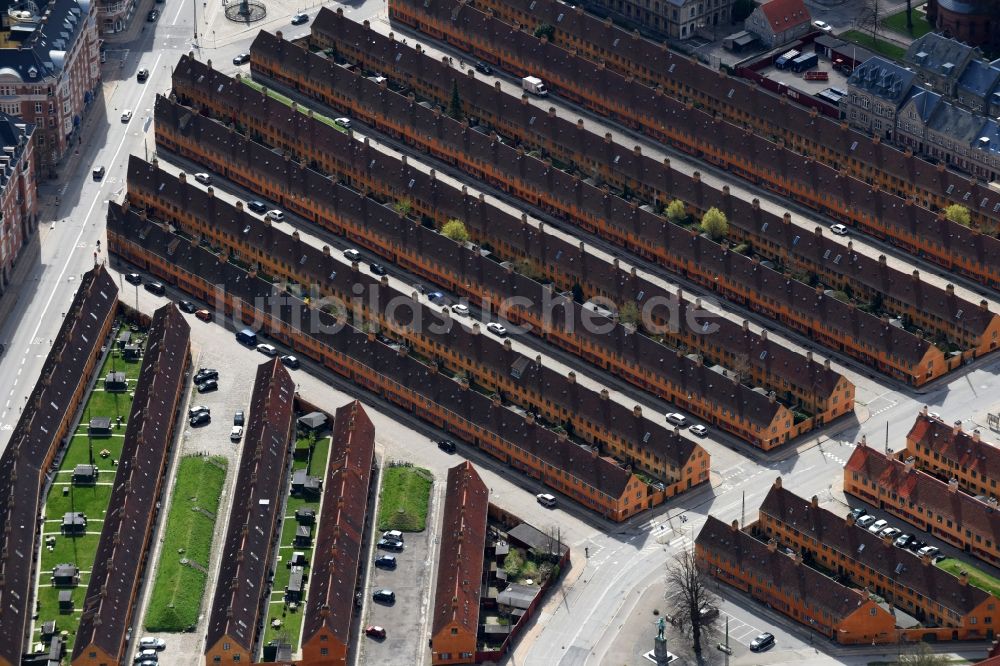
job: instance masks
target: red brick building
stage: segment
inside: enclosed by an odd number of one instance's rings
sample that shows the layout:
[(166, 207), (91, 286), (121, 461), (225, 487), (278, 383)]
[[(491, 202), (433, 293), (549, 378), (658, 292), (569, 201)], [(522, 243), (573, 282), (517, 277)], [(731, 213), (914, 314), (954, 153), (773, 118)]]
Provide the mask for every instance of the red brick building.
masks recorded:
[(37, 228), (38, 218), (35, 141), (36, 127), (9, 115), (0, 113), (0, 296), (4, 293), (10, 284), (14, 268), (26, 241)]
[(926, 7), (928, 19), (939, 32), (963, 42), (988, 49), (1000, 49), (1000, 0), (929, 0)]

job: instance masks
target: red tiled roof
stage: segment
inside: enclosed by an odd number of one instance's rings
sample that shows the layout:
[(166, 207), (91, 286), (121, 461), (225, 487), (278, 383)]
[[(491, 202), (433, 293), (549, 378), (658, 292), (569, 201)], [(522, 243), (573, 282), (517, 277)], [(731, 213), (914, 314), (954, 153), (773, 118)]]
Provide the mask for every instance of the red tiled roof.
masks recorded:
[(771, 0), (760, 6), (760, 9), (764, 14), (775, 33), (780, 33), (810, 20), (810, 15), (802, 0)]
[(954, 427), (936, 418), (920, 414), (907, 436), (907, 441), (930, 448), (932, 452), (940, 455), (942, 459), (954, 462), (958, 467), (969, 470), (975, 470), (987, 480), (994, 480), (1000, 478), (1000, 447), (982, 440), (976, 441), (972, 433), (965, 431), (955, 431)]
[(434, 604), (432, 637), (454, 624), (458, 624), (474, 636), (478, 633), (479, 615), (489, 498), (489, 490), (470, 462), (465, 462), (450, 469), (448, 474)]
[(357, 581), (374, 451), (374, 426), (360, 402), (356, 401), (337, 409), (334, 421), (331, 458), (323, 489), (324, 495), (309, 583), (308, 602), (305, 611), (303, 645), (325, 626), (347, 646), (355, 604), (354, 594)]
[(948, 520), (988, 542), (995, 544), (1000, 543), (1000, 510), (996, 507), (973, 497), (935, 477), (911, 467), (896, 459), (887, 457), (882, 453), (868, 446), (857, 446), (844, 469), (860, 474), (876, 484), (880, 492), (897, 493), (900, 503), (923, 507), (925, 511), (933, 512), (935, 519)]

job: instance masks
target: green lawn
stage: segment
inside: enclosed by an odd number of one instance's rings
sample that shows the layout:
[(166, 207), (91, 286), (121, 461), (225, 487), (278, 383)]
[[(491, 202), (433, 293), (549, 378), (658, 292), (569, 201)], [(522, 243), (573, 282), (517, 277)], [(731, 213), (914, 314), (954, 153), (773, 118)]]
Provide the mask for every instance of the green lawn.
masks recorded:
[(151, 632), (175, 632), (190, 631), (196, 625), (204, 596), (207, 574), (201, 570), (181, 563), (182, 559), (199, 564), (203, 569), (209, 566), (215, 520), (226, 475), (227, 460), (219, 457), (186, 456), (180, 460), (165, 530), (165, 537), (153, 590), (145, 620), (145, 628)]
[[(345, 134), (347, 130), (334, 122), (334, 120), (313, 110), (313, 115), (316, 119)], [(268, 96), (288, 106), (292, 106), (293, 100), (269, 88), (268, 88)], [(260, 91), (265, 87), (247, 77), (244, 77), (240, 80), (245, 84), (256, 90)], [(304, 106), (300, 103), (297, 103), (298, 110), (307, 116), (310, 109)]]
[(378, 529), (383, 531), (393, 529), (410, 532), (419, 532), (425, 529), (429, 498), (433, 477), (427, 469), (413, 467), (387, 467), (383, 474), (378, 524)]
[(838, 35), (839, 38), (856, 43), (891, 59), (900, 61), (905, 53), (905, 49), (892, 43), (879, 39), (873, 41), (870, 34), (861, 32), (857, 30), (852, 30)]
[(907, 30), (906, 23), (906, 10), (892, 15), (882, 21), (883, 26), (892, 31), (902, 35), (914, 38), (918, 38), (932, 31), (933, 27), (929, 24), (925, 17), (924, 13), (918, 12), (915, 7), (911, 13), (913, 28), (912, 34)]
[[(114, 349), (98, 371), (95, 389), (86, 400), (80, 423), (75, 430), (45, 502), (44, 538), (55, 537), (52, 549), (43, 541), (40, 558), (39, 616), (36, 624), (56, 618), (60, 629), (68, 632), (67, 651), (71, 651), (87, 586), (112, 492), (112, 485), (76, 486), (71, 485), (72, 471), (77, 464), (89, 463), (92, 457), (99, 470), (98, 484), (113, 484), (117, 468), (112, 462), (120, 457), (124, 441), (124, 426), (114, 430), (115, 436), (103, 438), (87, 438), (88, 419), (101, 416), (111, 417), (113, 424), (118, 414), (127, 419), (133, 400), (128, 393), (116, 394), (103, 392), (103, 379), (112, 368), (125, 372), (128, 379), (135, 380), (139, 374), (141, 362), (124, 362)], [(73, 563), (82, 571), (80, 585), (72, 591), (76, 612), (63, 615), (58, 611), (58, 590), (47, 586), (52, 568), (61, 563)], [(87, 534), (76, 537), (64, 537), (59, 530), (63, 514), (72, 511), (83, 512), (88, 518)], [(105, 449), (110, 453), (105, 458), (99, 454)]]
[(970, 584), (998, 597), (1000, 597), (1000, 580), (982, 571), (971, 566), (966, 562), (951, 558), (947, 558), (937, 563), (938, 567), (956, 576), (962, 571), (966, 571), (969, 575), (969, 580)]
[[(304, 601), (293, 609), (284, 603), (284, 595), (291, 573), (287, 564), (293, 552), (302, 551), (311, 563), (314, 550), (292, 547), (294, 540), (297, 524), (294, 518), (296, 510), (306, 507), (317, 511), (317, 526), (321, 516), (319, 515), (320, 505), (319, 498), (312, 502), (300, 497), (288, 496), (279, 542), (279, 557), (272, 585), (264, 636), (264, 644), (273, 639), (281, 639), (292, 644), (293, 652), (297, 650), (303, 616)], [(308, 468), (311, 475), (325, 479), (329, 458), (331, 439), (327, 437), (317, 441), (312, 456), (312, 464), (307, 460), (294, 460), (292, 470)], [(271, 625), (274, 619), (281, 619), (281, 626), (276, 628)], [(299, 440), (298, 444), (303, 444), (307, 440)]]

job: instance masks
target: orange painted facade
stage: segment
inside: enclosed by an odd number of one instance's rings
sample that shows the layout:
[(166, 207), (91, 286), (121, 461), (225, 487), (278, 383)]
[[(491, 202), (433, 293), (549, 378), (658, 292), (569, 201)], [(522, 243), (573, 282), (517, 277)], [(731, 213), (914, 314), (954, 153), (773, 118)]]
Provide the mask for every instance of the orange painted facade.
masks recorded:
[[(390, 18), (488, 61), (502, 64), (507, 71), (518, 76), (533, 74), (543, 76), (548, 85), (583, 106), (610, 117), (657, 140), (671, 144), (742, 177), (892, 242), (988, 285), (1000, 284), (1000, 277), (995, 262), (987, 266), (953, 250), (945, 240), (885, 224), (879, 212), (844, 199), (785, 174), (771, 162), (717, 144), (705, 135), (667, 122), (648, 112), (645, 104), (630, 104), (627, 100), (632, 92), (580, 86), (580, 73), (566, 69), (542, 71), (530, 55), (531, 47), (509, 44), (499, 35), (490, 35), (506, 45), (500, 50), (491, 39), (466, 29), (453, 20), (445, 20), (411, 0), (392, 0), (389, 4)], [(673, 105), (704, 111), (710, 122), (730, 124), (774, 142), (773, 151), (790, 150), (782, 158), (788, 161), (812, 161), (850, 177), (919, 204), (944, 207), (957, 201), (915, 186), (912, 178), (888, 174), (878, 163), (868, 163), (822, 144), (816, 137), (793, 132), (787, 124), (775, 123), (773, 118), (784, 118), (792, 111), (803, 116), (801, 124), (816, 131), (815, 123), (809, 125), (810, 112), (794, 108), (786, 98), (768, 100), (768, 111), (701, 92), (694, 85), (677, 76), (665, 64), (639, 63), (621, 59), (611, 47), (576, 37), (561, 45), (610, 70), (619, 71), (630, 85), (633, 80)], [(495, 2), (499, 20), (517, 23), (502, 0)], [(705, 69), (701, 76), (708, 81), (717, 77), (724, 82), (728, 75)], [(974, 221), (990, 218), (974, 205), (971, 209)], [(922, 160), (910, 168), (930, 172), (935, 168)], [(554, 31), (564, 39), (573, 37), (562, 30)], [(720, 94), (725, 95), (726, 85), (722, 82)], [(848, 131), (845, 122), (837, 132)], [(675, 53), (673, 60), (686, 60)], [(835, 128), (829, 119), (819, 119)], [(534, 39), (531, 46), (545, 43)], [(737, 79), (742, 89), (747, 84)], [(632, 39), (622, 32), (622, 39)]]
[(912, 458), (916, 466), (943, 480), (956, 480), (961, 488), (971, 494), (995, 498), (1000, 497), (1000, 446), (982, 440), (979, 429), (969, 432), (962, 429), (961, 423), (949, 424), (941, 421), (939, 417), (931, 415), (925, 406), (907, 436), (905, 457)]

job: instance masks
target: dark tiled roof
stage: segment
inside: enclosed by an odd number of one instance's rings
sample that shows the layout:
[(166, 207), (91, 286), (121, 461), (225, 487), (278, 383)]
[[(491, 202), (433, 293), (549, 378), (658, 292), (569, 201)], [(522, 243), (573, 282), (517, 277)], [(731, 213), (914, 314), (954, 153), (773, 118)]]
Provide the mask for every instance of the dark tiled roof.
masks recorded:
[[(698, 445), (646, 417), (635, 417), (631, 409), (614, 400), (603, 400), (598, 392), (570, 382), (565, 375), (536, 363), (492, 338), (478, 334), (452, 319), (452, 324), (436, 328), (419, 323), (441, 321), (437, 311), (394, 287), (381, 285), (380, 279), (360, 270), (355, 271), (312, 245), (300, 241), (251, 214), (240, 211), (193, 185), (180, 183), (175, 177), (133, 156), (128, 177), (130, 192), (139, 188), (182, 209), (195, 210), (211, 227), (268, 256), (281, 258), (308, 282), (350, 303), (356, 285), (363, 285), (365, 294), (378, 294), (377, 300), (370, 300), (401, 328), (410, 325), (427, 340), (431, 340), (506, 378), (515, 363), (524, 358), (526, 367), (519, 378), (521, 386), (537, 388), (537, 393), (574, 414), (583, 414), (639, 450), (649, 450), (675, 467), (684, 467)], [(727, 404), (748, 420), (769, 427), (780, 405), (743, 385), (732, 382), (641, 335), (627, 333), (622, 325), (607, 334), (576, 326), (578, 336), (596, 346), (609, 347), (683, 384), (695, 395), (708, 396), (718, 404)], [(459, 276), (477, 280), (499, 293), (526, 297), (539, 308), (545, 301), (542, 285), (465, 249), (441, 235), (421, 232), (421, 253), (438, 257)], [(338, 187), (333, 206), (340, 216), (374, 228), (392, 229), (385, 237), (402, 243), (418, 229), (391, 209), (344, 187)], [(561, 296), (552, 310), (553, 326), (565, 325), (568, 317), (580, 322), (581, 305)]]
[(936, 520), (941, 518), (961, 527), (963, 531), (973, 533), (964, 537), (971, 543), (974, 536), (980, 536), (985, 543), (1000, 544), (1000, 512), (996, 506), (979, 500), (959, 490), (957, 484), (951, 489), (948, 483), (915, 468), (908, 469), (905, 463), (866, 446), (858, 446), (845, 467), (845, 472), (857, 473), (878, 487), (878, 492), (895, 493), (904, 506), (922, 506), (926, 512), (933, 512)]
[[(90, 0), (49, 0), (38, 5), (41, 14), (24, 21), (15, 21), (7, 15), (7, 8), (27, 9), (28, 5), (4, 2), (4, 32), (7, 43), (0, 51), (0, 73), (11, 73), (26, 83), (41, 83), (45, 77), (60, 77), (66, 64), (67, 55), (76, 48), (76, 42), (85, 28), (90, 13)], [(9, 20), (13, 28), (6, 28)]]
[(696, 539), (696, 545), (730, 562), (742, 572), (750, 577), (771, 582), (780, 592), (788, 597), (801, 600), (809, 612), (830, 614), (833, 625), (845, 619), (860, 608), (869, 598), (857, 590), (846, 586), (810, 567), (795, 558), (777, 550), (771, 551), (766, 544), (710, 515)]
[[(678, 261), (699, 265), (702, 273), (729, 277), (728, 284), (743, 287), (750, 285), (773, 302), (785, 304), (797, 317), (808, 321), (811, 327), (830, 330), (847, 339), (863, 340), (877, 352), (889, 354), (911, 365), (920, 362), (932, 346), (929, 342), (836, 299), (822, 295), (813, 288), (754, 262), (744, 255), (729, 251), (700, 235), (693, 234), (575, 177), (465, 127), (448, 117), (421, 106), (325, 59), (262, 31), (257, 36), (251, 52), (255, 57), (277, 59), (288, 74), (319, 83), (358, 101), (360, 107), (380, 110), (378, 114), (388, 122), (414, 126), (417, 134), (430, 136), (504, 172), (539, 191), (547, 191), (570, 207), (585, 210), (588, 217), (614, 221), (622, 232), (637, 235), (642, 242), (654, 247), (667, 247)], [(209, 76), (214, 76), (205, 67), (185, 56), (174, 70), (174, 90), (201, 86), (207, 93)], [(246, 92), (233, 90), (234, 97), (230, 104), (241, 104)], [(218, 85), (211, 85), (213, 98), (220, 99)]]
[(324, 497), (309, 582), (308, 597), (304, 619), (303, 644), (325, 627), (345, 645), (350, 645), (350, 632), (355, 603), (354, 596), (362, 553), (361, 548), (368, 503), (375, 438), (373, 424), (358, 400), (337, 409), (333, 426), (331, 458), (323, 489)]
[[(22, 166), (20, 161), (24, 153), (24, 149), (35, 130), (35, 125), (25, 122), (19, 118), (0, 112), (0, 157), (8, 158), (0, 162), (0, 191), (5, 188), (10, 180)], [(0, 51), (0, 62), (2, 62), (2, 51)]]
[(293, 437), (295, 383), (278, 359), (273, 359), (258, 366), (250, 404), (249, 420), (232, 495), (233, 499), (207, 631), (206, 648), (211, 649), (224, 635), (248, 652), (254, 648), (261, 611), (266, 612), (269, 596), (268, 581), (276, 535), (281, 523), (281, 510), (287, 486), (288, 458)]
[(85, 274), (44, 364), (39, 377), (0, 459), (0, 570), (3, 582), (0, 586), (0, 633), (6, 638), (0, 641), (0, 660), (19, 665), (32, 606), (34, 558), (37, 549), (38, 521), (47, 466), (66, 439), (55, 439), (55, 435), (75, 414), (69, 399), (90, 378), (84, 375), (84, 367), (98, 354), (105, 341), (98, 335), (117, 310), (118, 288), (102, 264)]
[(815, 506), (786, 489), (776, 486), (771, 488), (760, 508), (760, 514), (770, 516), (844, 555), (926, 598), (933, 600), (961, 616), (975, 609), (991, 596), (978, 588), (962, 584), (958, 578), (923, 560), (907, 550), (896, 547), (864, 529), (848, 524), (845, 518)]
[(796, 225), (785, 224), (782, 217), (769, 211), (754, 208), (752, 202), (730, 196), (658, 160), (606, 139), (595, 132), (581, 127), (564, 116), (547, 114), (475, 76), (464, 75), (452, 66), (328, 9), (322, 9), (312, 26), (312, 34), (333, 42), (364, 50), (363, 60), (373, 69), (403, 85), (417, 81), (436, 88), (438, 102), (447, 103), (454, 85), (458, 86), (461, 99), (470, 117), (480, 110), (504, 119), (505, 127), (515, 127), (534, 145), (558, 145), (585, 170), (592, 164), (600, 164), (659, 193), (697, 204), (702, 210), (715, 205), (725, 211), (732, 226), (757, 239), (773, 242), (791, 257), (907, 304), (973, 336), (983, 334), (995, 315), (932, 284), (913, 280), (910, 275), (880, 264), (877, 259), (850, 250), (839, 242)]
[(958, 468), (976, 471), (984, 481), (1000, 480), (1000, 447), (982, 440), (976, 442), (972, 433), (965, 431), (956, 431), (954, 427), (934, 417), (919, 415), (907, 436), (908, 442), (912, 440), (919, 446), (929, 447), (933, 454), (939, 454), (943, 460), (953, 462)]
[(448, 473), (439, 552), (431, 634), (433, 638), (454, 623), (475, 637), (478, 633), (489, 496), (488, 488), (470, 462), (465, 462), (450, 469)]
[(108, 215), (108, 233), (116, 234), (173, 264), (186, 273), (198, 276), (209, 284), (226, 286), (227, 292), (247, 303), (266, 302), (279, 293), (283, 299), (274, 307), (276, 317), (290, 327), (309, 332), (317, 344), (345, 355), (355, 362), (417, 393), (420, 399), (443, 406), (458, 417), (503, 439), (537, 459), (544, 480), (554, 483), (571, 483), (575, 486), (587, 486), (616, 500), (622, 497), (632, 477), (629, 471), (558, 435), (536, 423), (529, 423), (519, 413), (493, 403), (488, 397), (476, 391), (464, 389), (454, 380), (434, 371), (419, 361), (377, 341), (370, 341), (367, 335), (351, 327), (338, 325), (334, 318), (321, 311), (311, 309), (298, 300), (259, 278), (252, 278), (243, 270), (149, 222), (143, 222), (137, 214), (112, 203)]
[[(528, 64), (524, 67), (545, 79), (550, 88), (558, 88), (558, 80), (570, 81), (577, 89), (587, 89), (600, 99), (617, 100), (630, 107), (648, 109), (663, 126), (676, 128), (701, 140), (711, 140), (724, 152), (739, 151), (739, 155), (750, 160), (765, 160), (779, 168), (782, 176), (811, 189), (824, 189), (830, 196), (852, 208), (868, 211), (906, 237), (924, 236), (953, 251), (955, 255), (996, 267), (1000, 256), (1000, 241), (988, 240), (989, 252), (982, 251), (983, 239), (962, 225), (942, 223), (932, 212), (922, 209), (929, 224), (911, 228), (906, 214), (892, 213), (905, 209), (904, 200), (884, 192), (873, 192), (865, 182), (786, 150), (729, 122), (715, 121), (711, 115), (665, 95), (660, 96), (640, 81), (678, 81), (690, 87), (693, 100), (703, 95), (723, 105), (762, 119), (776, 119), (773, 125), (826, 149), (840, 161), (852, 159), (895, 177), (908, 184), (969, 207), (987, 216), (1000, 220), (1000, 193), (957, 173), (940, 169), (917, 157), (909, 157), (885, 142), (877, 143), (860, 131), (841, 126), (839, 121), (819, 115), (740, 78), (720, 75), (689, 57), (669, 50), (664, 44), (652, 42), (556, 0), (504, 0), (505, 9), (531, 17), (521, 22), (533, 25), (546, 22), (557, 27), (556, 34), (595, 45), (607, 54), (605, 66), (569, 53), (555, 43), (544, 44), (528, 31), (515, 31), (509, 25), (457, 0), (393, 0), (393, 4), (406, 5), (410, 10), (454, 26), (462, 34), (478, 42), (482, 51), (511, 53)], [(617, 57), (625, 60), (639, 71), (638, 80), (630, 82), (615, 71)], [(818, 183), (815, 174), (822, 173), (825, 185)]]
[(848, 84), (865, 91), (875, 96), (894, 103), (898, 106), (908, 95), (916, 77), (915, 72), (876, 55), (854, 70), (848, 80)]
[(118, 464), (108, 510), (104, 521), (73, 650), (73, 659), (82, 656), (87, 648), (96, 647), (124, 662), (127, 633), (131, 629), (132, 601), (141, 583), (161, 488), (174, 438), (174, 427), (183, 393), (189, 361), (190, 326), (172, 303), (158, 309), (154, 314), (127, 424), (122, 454)]

